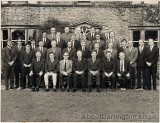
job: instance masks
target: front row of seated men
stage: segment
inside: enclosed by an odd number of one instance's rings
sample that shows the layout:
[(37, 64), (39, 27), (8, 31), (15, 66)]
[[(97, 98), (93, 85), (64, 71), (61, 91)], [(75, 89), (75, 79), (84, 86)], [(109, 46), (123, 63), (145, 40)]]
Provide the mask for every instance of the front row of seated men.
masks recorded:
[[(44, 74), (45, 91), (48, 92), (49, 90), (49, 77), (52, 76), (53, 88), (54, 93), (56, 90), (57, 78), (59, 72), (59, 80), (60, 84), (62, 87), (61, 91), (65, 91), (64, 82), (64, 78), (68, 79), (67, 80), (67, 88), (66, 86), (67, 91), (70, 91), (73, 82), (73, 87), (72, 91), (75, 92), (77, 88), (77, 84), (79, 80), (80, 75), (83, 92), (86, 92), (87, 84), (88, 84), (88, 88), (88, 92), (92, 92), (93, 78), (94, 76), (96, 80), (97, 92), (100, 92), (100, 78), (102, 72), (102, 82), (104, 89), (106, 86), (105, 87), (106, 82), (106, 78), (111, 79), (111, 87), (113, 90), (115, 89), (116, 75), (122, 90), (129, 89), (128, 87), (130, 76), (130, 67), (129, 62), (125, 59), (125, 55), (122, 51), (119, 55), (120, 59), (121, 60), (115, 61), (111, 58), (111, 52), (107, 51), (104, 61), (100, 61), (102, 60), (98, 58), (96, 58), (97, 54), (96, 50), (91, 51), (91, 56), (88, 60), (82, 57), (82, 51), (78, 49), (77, 53), (77, 57), (73, 61), (68, 59), (70, 57), (69, 56), (68, 52), (64, 52), (63, 57), (64, 59), (59, 62), (55, 57), (55, 53), (50, 51), (49, 56), (49, 60), (45, 62), (44, 59), (41, 59), (41, 52), (36, 52), (36, 58), (32, 60), (32, 61), (29, 74), (29, 78), (31, 82), (32, 87), (32, 91), (39, 91), (39, 86), (42, 81)], [(88, 71), (88, 83), (87, 82), (86, 78), (86, 74)], [(36, 81), (35, 78), (39, 78)], [(72, 80), (73, 77), (73, 81)]]

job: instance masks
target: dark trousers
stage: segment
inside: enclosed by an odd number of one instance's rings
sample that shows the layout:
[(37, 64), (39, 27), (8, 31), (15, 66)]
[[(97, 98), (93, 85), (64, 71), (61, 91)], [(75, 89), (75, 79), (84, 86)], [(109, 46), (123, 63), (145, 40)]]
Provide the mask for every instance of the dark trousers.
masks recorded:
[(128, 77), (127, 78), (126, 73), (121, 73), (121, 76), (118, 76), (117, 78), (120, 84), (120, 87), (123, 88), (129, 88), (130, 84), (129, 86), (130, 82), (130, 77)]
[(81, 80), (82, 88), (86, 88), (86, 82), (85, 77), (85, 73), (80, 74), (80, 75), (76, 73), (74, 73), (73, 83), (73, 87), (76, 88), (77, 86), (77, 84), (79, 76), (81, 77)]
[(5, 66), (4, 68), (5, 82), (5, 87), (8, 88), (9, 86), (9, 82), (8, 82), (10, 78), (10, 85), (13, 89), (14, 85), (14, 66)]
[(107, 77), (103, 72), (102, 77), (103, 88), (107, 87), (105, 86), (106, 84), (106, 79), (111, 79), (111, 88), (115, 88), (116, 77), (114, 73), (109, 77)]
[[(92, 82), (93, 74), (89, 72), (88, 73), (88, 86), (94, 85), (93, 84), (93, 80)], [(96, 85), (100, 86), (100, 73), (99, 72), (95, 75), (96, 79)]]
[(71, 81), (72, 73), (68, 73), (67, 76), (66, 76), (61, 73), (60, 73), (59, 77), (59, 81), (62, 87), (64, 87), (64, 80), (63, 82), (64, 77), (67, 77), (67, 87), (70, 87), (71, 85)]
[(21, 81), (20, 86), (21, 87), (25, 88), (26, 86), (26, 76), (28, 79), (28, 88), (32, 87), (31, 86), (29, 74), (30, 72), (30, 68), (28, 67), (22, 67), (22, 77)]
[(143, 86), (147, 86), (147, 82), (145, 81), (147, 81), (146, 76), (146, 68), (144, 67), (137, 67), (137, 83), (139, 88), (141, 88), (141, 74), (143, 77)]
[(21, 82), (21, 80), (22, 76), (21, 78), (22, 74), (21, 76), (22, 71), (20, 70), (22, 70), (21, 63), (17, 62), (14, 69), (15, 75), (15, 82), (17, 89), (19, 86), (19, 79)]
[(132, 88), (130, 87), (135, 88), (135, 84), (136, 76), (135, 77), (136, 73), (135, 75), (136, 69), (135, 67), (131, 67), (131, 81), (129, 83), (129, 88)]
[(146, 69), (147, 83), (148, 90), (149, 89), (151, 89), (151, 77), (152, 75), (153, 83), (153, 89), (156, 89), (156, 77), (157, 71), (157, 67), (148, 67), (147, 65)]
[[(43, 75), (40, 76), (39, 74), (32, 74), (34, 75), (30, 76), (30, 81), (33, 89), (34, 88), (38, 88), (42, 81)], [(35, 79), (38, 78), (37, 80)]]

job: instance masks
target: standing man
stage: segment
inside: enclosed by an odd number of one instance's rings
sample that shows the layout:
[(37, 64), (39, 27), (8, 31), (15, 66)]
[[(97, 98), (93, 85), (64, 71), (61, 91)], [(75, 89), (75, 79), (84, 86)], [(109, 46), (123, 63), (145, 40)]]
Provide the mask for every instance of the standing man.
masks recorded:
[(108, 43), (112, 42), (113, 44), (113, 49), (118, 50), (120, 46), (120, 42), (115, 38), (115, 33), (114, 32), (110, 32), (110, 39), (106, 40), (106, 49), (108, 49)]
[(35, 55), (36, 51), (35, 53), (36, 45), (36, 41), (35, 40), (31, 40), (31, 50), (33, 51), (34, 57), (35, 59)]
[(96, 58), (97, 54), (96, 50), (93, 50), (91, 54), (92, 57), (88, 59), (88, 82), (89, 92), (93, 91), (92, 90), (91, 86), (93, 85), (92, 77), (95, 76), (96, 78), (97, 93), (98, 92), (100, 92), (100, 76), (101, 64), (101, 60), (98, 58)]
[(78, 41), (80, 41), (82, 37), (81, 28), (77, 27), (79, 28), (76, 28), (75, 33), (75, 39)]
[(50, 34), (47, 35), (47, 37), (51, 42), (54, 38), (55, 40), (56, 35), (56, 31), (55, 27), (52, 27), (50, 30)]
[(49, 59), (50, 60), (46, 61), (45, 66), (45, 73), (44, 77), (46, 89), (45, 90), (47, 93), (49, 90), (49, 81), (48, 80), (49, 76), (52, 76), (53, 90), (53, 92), (56, 92), (57, 79), (57, 75), (59, 70), (59, 62), (56, 58), (55, 60), (55, 53), (54, 52), (50, 52), (49, 55)]
[(111, 57), (115, 60), (117, 60), (117, 50), (113, 49), (113, 43), (111, 41), (108, 45), (108, 49), (104, 50), (104, 54), (106, 57), (106, 54), (108, 51), (111, 52)]
[(19, 88), (19, 82), (20, 84), (19, 79), (20, 81), (22, 77), (21, 72), (22, 67), (21, 62), (21, 54), (24, 49), (25, 51), (25, 47), (23, 46), (22, 45), (22, 40), (20, 39), (18, 39), (17, 44), (15, 47), (15, 50), (17, 54), (17, 57), (15, 63), (15, 67), (14, 71), (15, 75), (15, 80), (16, 88)]
[(153, 90), (157, 90), (156, 87), (156, 81), (157, 67), (157, 63), (159, 55), (159, 48), (154, 45), (154, 40), (152, 39), (148, 39), (148, 43), (149, 47), (146, 48), (145, 57), (145, 62), (147, 66), (146, 67), (147, 84), (147, 89), (150, 90), (151, 90), (151, 77), (152, 75), (153, 83)]
[(86, 34), (83, 34), (82, 37), (81, 41), (85, 41), (86, 48), (88, 48), (91, 52), (92, 48), (92, 44), (91, 41), (90, 41), (86, 39)]
[(62, 51), (64, 48), (66, 48), (66, 46), (65, 41), (61, 39), (61, 34), (62, 33), (58, 32), (57, 31), (56, 36), (57, 47), (60, 47)]
[(73, 82), (73, 92), (76, 92), (77, 84), (79, 75), (80, 77), (81, 75), (81, 82), (83, 90), (83, 92), (86, 92), (86, 83), (87, 85), (86, 81), (85, 76), (87, 69), (87, 63), (86, 65), (87, 60), (86, 59), (82, 57), (82, 51), (80, 50), (77, 51), (77, 57), (79, 58), (75, 58), (73, 61), (73, 69), (74, 73)]
[(129, 61), (125, 59), (125, 54), (122, 52), (119, 53), (120, 60), (117, 60), (116, 65), (116, 72), (117, 78), (120, 84), (121, 90), (125, 90), (129, 88), (127, 87), (130, 86), (130, 71), (131, 73), (130, 65)]
[(138, 54), (137, 65), (137, 79), (138, 87), (135, 89), (140, 89), (141, 87), (141, 74), (142, 72), (143, 80), (143, 89), (147, 89), (147, 84), (146, 80), (147, 82), (146, 75), (146, 70), (145, 55), (145, 51), (146, 47), (144, 45), (144, 41), (143, 40), (139, 40)]
[(71, 84), (72, 70), (72, 61), (68, 59), (69, 57), (69, 55), (66, 51), (63, 56), (64, 59), (60, 61), (60, 75), (59, 80), (62, 87), (62, 92), (64, 92), (65, 91), (63, 78), (64, 78), (65, 75), (67, 78), (67, 90), (69, 93)]
[(107, 25), (104, 29), (104, 30), (101, 34), (101, 40), (105, 41), (109, 39), (109, 27)]
[(135, 86), (136, 76), (135, 76), (137, 64), (138, 52), (137, 48), (133, 47), (133, 42), (132, 41), (128, 41), (128, 48), (125, 49), (125, 53), (126, 59), (130, 62), (131, 70), (131, 84), (129, 87), (130, 88), (131, 85), (131, 88), (131, 89), (135, 89)]
[(97, 53), (96, 58), (98, 58), (102, 60), (104, 58), (104, 54), (102, 49), (100, 49), (100, 44), (96, 42), (94, 46), (94, 49)]
[(66, 31), (61, 35), (61, 39), (65, 41), (65, 43), (66, 45), (69, 40), (70, 42), (71, 37), (71, 33), (69, 33), (69, 27), (65, 27), (64, 31)]
[(96, 35), (95, 28), (93, 27), (91, 27), (90, 32), (87, 36), (87, 40), (91, 41), (92, 42), (94, 40), (96, 40)]
[[(44, 61), (45, 63), (44, 59), (41, 58), (41, 52), (39, 51), (37, 52), (36, 53), (36, 58), (32, 59), (32, 61), (30, 69), (30, 73), (29, 74), (32, 87), (31, 91), (35, 92), (33, 91), (39, 91), (39, 85), (41, 84), (43, 76), (44, 70)], [(35, 79), (38, 78), (38, 80)]]
[(111, 87), (113, 91), (115, 88), (116, 76), (115, 75), (116, 65), (115, 61), (111, 56), (111, 52), (109, 51), (107, 51), (105, 59), (102, 61), (102, 72), (103, 70), (102, 79), (104, 89), (106, 86), (106, 81), (105, 83), (106, 79), (106, 78), (110, 78), (111, 80)]
[(48, 49), (51, 48), (51, 40), (47, 38), (47, 34), (48, 33), (44, 32), (42, 34), (42, 39), (39, 39), (43, 41), (44, 45), (42, 45)]
[[(128, 49), (127, 45), (127, 41), (128, 40), (125, 39), (121, 40), (121, 45), (119, 49), (118, 50), (118, 56), (120, 52), (124, 52), (127, 47)], [(118, 58), (119, 60), (119, 57)]]
[(20, 90), (27, 88), (26, 87), (26, 75), (28, 79), (28, 87), (30, 90), (31, 86), (30, 80), (29, 76), (31, 64), (32, 60), (34, 55), (32, 50), (31, 49), (30, 43), (28, 43), (30, 42), (26, 43), (25, 50), (22, 52), (21, 57), (22, 71), (22, 77), (20, 87), (21, 87)]
[(36, 46), (35, 53), (39, 51), (40, 53), (41, 51), (41, 59), (46, 60), (47, 47), (46, 49), (46, 47), (42, 47), (44, 46), (44, 43), (41, 39), (38, 43), (39, 46), (37, 48)]
[(82, 40), (81, 43), (81, 45), (79, 49), (80, 50), (82, 51), (82, 57), (87, 59), (91, 57), (91, 52), (90, 51), (86, 46), (86, 42)]
[(14, 47), (12, 45), (12, 41), (10, 40), (7, 41), (7, 45), (4, 49), (3, 47), (2, 54), (2, 66), (4, 67), (5, 83), (5, 90), (9, 90), (9, 82), (8, 82), (10, 79), (10, 89), (13, 89), (14, 87), (14, 67), (17, 56), (17, 54)]
[(61, 48), (57, 47), (56, 46), (56, 41), (54, 39), (51, 43), (52, 46), (53, 47), (47, 50), (46, 58), (47, 62), (49, 60), (49, 56), (50, 52), (54, 52), (55, 53), (55, 57), (53, 57), (59, 61), (62, 59), (62, 52)]
[(70, 41), (72, 42), (72, 48), (73, 48), (77, 51), (79, 49), (80, 45), (80, 41), (76, 40), (75, 39), (75, 34), (72, 34), (71, 37)]
[(76, 51), (73, 47), (72, 49), (72, 42), (68, 41), (70, 42), (67, 42), (67, 48), (63, 49), (63, 55), (64, 53), (64, 52), (68, 52), (69, 56), (69, 58), (67, 59), (72, 60), (76, 57)]
[(93, 48), (95, 43), (99, 43), (100, 49), (104, 50), (105, 48), (105, 42), (102, 40), (100, 40), (100, 34), (96, 34), (96, 40), (93, 40), (92, 43), (92, 50)]

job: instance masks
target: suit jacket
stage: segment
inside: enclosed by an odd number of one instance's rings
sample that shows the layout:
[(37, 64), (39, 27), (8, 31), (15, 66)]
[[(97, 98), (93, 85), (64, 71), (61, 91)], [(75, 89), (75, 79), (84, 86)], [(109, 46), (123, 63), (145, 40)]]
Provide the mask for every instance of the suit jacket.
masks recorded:
[[(131, 73), (130, 62), (128, 60), (124, 60), (124, 73), (129, 74), (127, 73)], [(116, 74), (119, 73), (121, 73), (120, 66), (120, 60), (117, 60), (116, 63)]]
[(15, 47), (15, 50), (17, 54), (16, 62), (19, 66), (21, 64), (19, 64), (21, 61), (21, 57), (22, 51), (26, 50), (25, 49), (24, 45), (23, 47), (22, 45), (20, 50), (19, 51), (17, 44)]
[[(85, 50), (83, 52), (82, 49), (81, 45), (79, 49), (80, 50), (82, 51), (82, 57), (87, 59), (91, 57), (91, 53), (89, 49), (85, 47)], [(77, 57), (77, 56), (76, 55), (76, 57)]]
[(89, 58), (88, 61), (88, 71), (100, 71), (101, 69), (101, 59), (97, 58), (96, 59), (94, 63), (93, 62), (92, 58)]
[(65, 51), (66, 52), (70, 53), (69, 54), (69, 58), (67, 59), (72, 60), (76, 57), (76, 50), (73, 48), (71, 48), (70, 52), (68, 52), (68, 49), (69, 48), (65, 48), (64, 50), (63, 48), (63, 53), (62, 53), (63, 55)]
[(82, 37), (82, 33), (79, 34), (75, 33), (75, 40), (80, 41)]
[(13, 61), (14, 61), (14, 65), (17, 57), (17, 54), (14, 47), (13, 46), (10, 50), (8, 49), (10, 48), (6, 47), (2, 49), (2, 66), (11, 66), (7, 63)]
[(64, 40), (67, 45), (68, 40), (69, 41), (71, 37), (71, 35), (73, 33), (64, 33), (61, 35), (61, 39)]
[[(58, 45), (56, 46), (62, 49), (62, 50), (67, 47), (67, 46), (64, 40), (60, 39), (60, 42), (56, 44)], [(56, 40), (55, 38), (56, 42), (57, 42), (57, 38)]]
[(88, 40), (92, 42), (94, 40), (96, 40), (96, 33), (94, 33), (94, 37), (91, 37), (91, 33), (88, 33), (87, 37), (87, 41)]
[(55, 52), (55, 60), (56, 58), (59, 62), (62, 58), (62, 53), (61, 48), (57, 47), (56, 46), (55, 50), (52, 48), (51, 48), (47, 50), (46, 59), (48, 62), (49, 58), (49, 53), (51, 52)]
[(52, 64), (51, 60), (46, 61), (45, 64), (45, 73), (50, 72), (57, 73), (59, 70), (59, 61), (55, 59), (54, 60)]
[(159, 55), (159, 48), (155, 46), (152, 48), (152, 51), (150, 51), (150, 47), (146, 47), (146, 48), (145, 52), (146, 50), (145, 55), (145, 62), (151, 62), (151, 67), (157, 67), (157, 63)]
[[(67, 60), (66, 63), (66, 71), (67, 73), (71, 73), (72, 71), (72, 61), (71, 60)], [(61, 60), (60, 63), (60, 73), (64, 73), (62, 72), (65, 71), (65, 67), (64, 60)]]
[(146, 47), (144, 45), (142, 52), (140, 52), (140, 48), (138, 46), (137, 50), (138, 48), (138, 54), (137, 63), (137, 67), (145, 67), (146, 66), (145, 59), (145, 51)]
[(125, 52), (125, 49), (129, 47), (126, 47), (124, 50), (123, 47), (120, 47), (118, 50), (118, 55), (117, 53), (118, 57), (120, 52)]
[(78, 60), (78, 58), (75, 58), (73, 61), (73, 69), (74, 73), (76, 71), (81, 71), (86, 72), (87, 70), (87, 63), (86, 65), (87, 61), (85, 58), (81, 58), (81, 61)]
[(104, 41), (108, 40), (109, 38), (109, 33), (108, 33), (106, 38), (105, 33), (101, 33), (100, 37), (101, 35), (100, 39)]
[(37, 62), (37, 58), (33, 58), (35, 59), (32, 59), (30, 70), (31, 71), (33, 71), (33, 73), (37, 74), (41, 72), (41, 71), (44, 72), (44, 63), (45, 63), (44, 59), (39, 59), (41, 60)]
[(86, 39), (85, 44), (86, 48), (90, 50), (91, 52), (92, 48), (92, 44), (91, 41), (87, 40)]
[(80, 42), (76, 40), (74, 42), (74, 47), (72, 42), (72, 48), (73, 48), (77, 51), (78, 50), (80, 46)]
[[(120, 42), (116, 39), (114, 37), (113, 48), (113, 49), (118, 50), (120, 46)], [(111, 41), (111, 39), (107, 39), (109, 40), (106, 40), (106, 48), (104, 49), (108, 49), (108, 45)]]
[(55, 40), (56, 35), (55, 33), (53, 37), (52, 38), (52, 34), (48, 34), (47, 37), (51, 42), (54, 38)]
[(103, 59), (105, 57), (104, 54), (103, 50), (101, 49), (99, 49), (97, 54), (96, 58)]
[[(111, 54), (112, 56), (111, 57), (115, 60), (117, 60), (117, 50), (113, 49), (112, 50)], [(104, 51), (104, 56), (106, 56), (106, 52), (109, 50), (107, 49), (105, 50)]]
[(40, 47), (36, 47), (35, 51), (35, 55), (37, 51), (38, 53), (38, 51), (41, 52), (41, 59), (46, 60), (47, 48), (45, 47), (43, 47), (43, 51), (44, 52), (40, 51)]
[(31, 50), (30, 50), (29, 54), (25, 51), (27, 50), (24, 50), (21, 55), (21, 61), (22, 67), (24, 63), (25, 64), (29, 65), (32, 61), (32, 60), (34, 57), (33, 51)]
[[(100, 45), (100, 49), (104, 50), (105, 48), (105, 42), (102, 40), (101, 39), (99, 43)], [(92, 43), (92, 49), (94, 49), (94, 45), (97, 41), (98, 40), (93, 40)]]
[(112, 57), (109, 62), (108, 59), (105, 57), (102, 62), (102, 71), (105, 72), (109, 73), (112, 72), (114, 73), (116, 69), (116, 64), (114, 59)]
[[(46, 41), (46, 43), (45, 41), (43, 47), (46, 47), (47, 49), (51, 48), (51, 41), (47, 36)], [(38, 39), (41, 40), (43, 41), (43, 38)]]
[(128, 47), (127, 49), (126, 47), (125, 52), (126, 59), (129, 60), (127, 61), (134, 63), (130, 65), (132, 66), (130, 67), (137, 67), (137, 64), (138, 52), (137, 48), (133, 47), (132, 48), (131, 52)]

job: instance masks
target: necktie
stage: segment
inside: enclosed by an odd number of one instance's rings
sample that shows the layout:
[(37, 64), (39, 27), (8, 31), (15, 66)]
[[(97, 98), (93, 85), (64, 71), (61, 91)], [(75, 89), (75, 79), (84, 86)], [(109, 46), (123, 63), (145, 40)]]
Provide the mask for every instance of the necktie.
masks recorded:
[(78, 58), (79, 62), (81, 61), (81, 58)]
[(68, 52), (69, 54), (71, 49), (69, 48), (68, 48)]
[(86, 51), (85, 50), (84, 46), (83, 48), (82, 46), (82, 52)]
[(66, 71), (66, 61), (65, 59), (64, 71)]
[(152, 47), (150, 47), (150, 53), (152, 51)]
[(37, 61), (38, 62), (41, 60), (38, 58)]
[(21, 46), (18, 46), (19, 52), (21, 50)]
[(123, 72), (123, 60), (121, 60), (121, 70), (119, 71)]
[(52, 39), (54, 39), (54, 34), (52, 34)]

